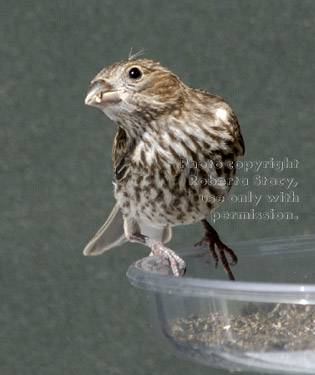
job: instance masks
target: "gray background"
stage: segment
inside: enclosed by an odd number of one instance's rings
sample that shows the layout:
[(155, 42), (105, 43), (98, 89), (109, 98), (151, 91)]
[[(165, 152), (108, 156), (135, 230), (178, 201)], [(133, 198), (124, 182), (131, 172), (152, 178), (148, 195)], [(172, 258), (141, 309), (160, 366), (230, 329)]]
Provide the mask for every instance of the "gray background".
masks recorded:
[[(145, 46), (145, 57), (156, 59), (176, 73), (188, 84), (222, 96), (234, 109), (239, 119), (246, 144), (245, 160), (282, 160), (286, 157), (300, 161), (299, 168), (279, 173), (267, 168), (259, 174), (271, 177), (294, 177), (299, 184), (294, 190), (300, 197), (300, 203), (259, 204), (257, 210), (291, 211), (300, 218), (293, 221), (221, 220), (214, 225), (225, 242), (313, 233), (314, 182), (314, 21), (315, 3), (311, 1), (168, 1), (33, 1), (1, 2), (1, 84), (0, 88), (1, 124), (0, 166), (1, 170), (1, 243), (0, 374), (174, 374), (226, 374), (225, 370), (215, 370), (179, 360), (163, 350), (155, 336), (147, 316), (146, 300), (140, 291), (129, 285), (125, 272), (131, 263), (148, 254), (148, 249), (134, 244), (127, 244), (96, 258), (83, 257), (82, 250), (89, 239), (101, 225), (114, 204), (110, 152), (116, 126), (100, 112), (83, 104), (90, 80), (105, 66), (128, 57), (130, 46), (135, 52)], [(199, 240), (202, 233), (199, 224), (175, 229), (171, 247), (179, 249)], [(252, 191), (258, 194), (283, 191), (278, 187), (234, 186), (232, 194), (242, 194)], [(219, 212), (252, 209), (252, 205), (227, 202), (219, 208)], [(238, 176), (251, 178), (256, 173), (240, 170)]]

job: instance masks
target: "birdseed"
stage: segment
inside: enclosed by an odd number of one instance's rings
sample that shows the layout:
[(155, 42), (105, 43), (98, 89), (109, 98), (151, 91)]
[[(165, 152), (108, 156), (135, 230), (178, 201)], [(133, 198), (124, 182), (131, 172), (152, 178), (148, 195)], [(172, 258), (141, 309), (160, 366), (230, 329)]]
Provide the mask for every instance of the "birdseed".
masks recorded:
[(197, 316), (191, 315), (185, 318), (179, 318), (171, 320), (167, 329), (169, 335), (174, 342), (182, 348), (199, 347), (205, 346), (211, 348), (226, 350), (232, 349), (234, 350), (267, 352), (265, 351), (285, 351), (308, 350), (315, 351), (315, 306), (307, 305), (299, 305), (277, 304), (268, 312), (258, 308), (251, 303), (240, 315), (223, 315), (219, 313), (209, 313)]

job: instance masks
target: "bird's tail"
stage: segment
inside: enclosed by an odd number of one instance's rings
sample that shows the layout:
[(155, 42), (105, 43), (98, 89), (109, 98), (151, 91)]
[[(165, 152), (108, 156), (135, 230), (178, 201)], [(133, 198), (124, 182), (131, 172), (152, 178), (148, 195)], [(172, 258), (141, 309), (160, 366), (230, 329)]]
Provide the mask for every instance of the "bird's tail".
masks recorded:
[[(83, 252), (84, 255), (98, 255), (114, 247), (119, 246), (128, 241), (128, 238), (126, 237), (125, 230), (127, 231), (127, 237), (133, 233), (128, 226), (124, 226), (124, 219), (118, 203), (117, 202), (107, 220), (86, 246)], [(168, 242), (171, 237), (171, 229), (169, 226), (158, 228), (147, 225), (141, 225), (140, 228), (141, 234), (145, 235), (150, 238), (155, 239), (164, 243)]]
[(84, 255), (97, 255), (101, 254), (107, 250), (120, 245), (127, 241), (124, 231), (124, 221), (118, 202), (114, 207), (107, 220), (95, 235), (90, 241), (85, 248), (83, 252)]

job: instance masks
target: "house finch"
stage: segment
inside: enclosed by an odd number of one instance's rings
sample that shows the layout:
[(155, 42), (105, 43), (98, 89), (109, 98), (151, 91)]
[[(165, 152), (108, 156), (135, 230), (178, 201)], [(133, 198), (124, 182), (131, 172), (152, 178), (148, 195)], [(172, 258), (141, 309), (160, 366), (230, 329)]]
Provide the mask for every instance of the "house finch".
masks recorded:
[[(206, 92), (188, 87), (173, 73), (159, 63), (148, 59), (132, 57), (125, 61), (119, 62), (103, 69), (93, 80), (85, 100), (86, 104), (100, 108), (118, 127), (112, 150), (112, 157), (115, 173), (115, 195), (117, 202), (107, 220), (84, 250), (84, 255), (97, 255), (128, 240), (144, 244), (151, 249), (151, 254), (168, 260), (174, 275), (179, 276), (185, 274), (186, 264), (175, 252), (164, 245), (171, 237), (171, 227), (201, 221), (206, 231), (204, 238), (197, 245), (207, 245), (217, 265), (220, 259), (230, 279), (234, 278), (229, 266), (237, 262), (237, 258), (233, 251), (221, 242), (217, 233), (204, 218), (221, 203), (231, 188), (235, 171), (233, 165), (238, 155), (244, 154), (244, 143), (236, 116), (228, 104), (219, 97)], [(226, 253), (232, 259), (227, 262)]]

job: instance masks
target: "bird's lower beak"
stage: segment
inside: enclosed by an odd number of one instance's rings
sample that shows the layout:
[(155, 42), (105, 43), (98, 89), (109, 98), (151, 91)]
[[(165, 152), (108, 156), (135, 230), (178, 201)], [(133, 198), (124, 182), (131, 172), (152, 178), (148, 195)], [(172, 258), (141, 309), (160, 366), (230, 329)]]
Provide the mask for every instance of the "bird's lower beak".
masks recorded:
[(103, 107), (107, 104), (117, 103), (121, 101), (118, 94), (118, 91), (113, 88), (113, 86), (104, 80), (100, 79), (102, 80), (97, 80), (92, 83), (88, 91), (87, 95), (85, 99), (85, 104), (98, 107)]

